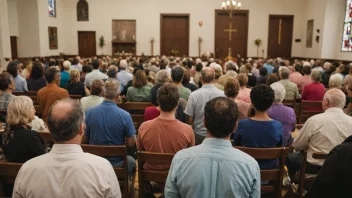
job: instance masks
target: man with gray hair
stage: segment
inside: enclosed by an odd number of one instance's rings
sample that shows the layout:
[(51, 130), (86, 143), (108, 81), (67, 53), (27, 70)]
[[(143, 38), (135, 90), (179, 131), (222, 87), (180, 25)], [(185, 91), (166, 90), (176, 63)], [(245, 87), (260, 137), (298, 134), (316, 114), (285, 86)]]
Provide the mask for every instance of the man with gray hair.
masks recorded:
[(217, 97), (225, 97), (224, 92), (215, 87), (213, 83), (215, 76), (215, 71), (209, 67), (204, 67), (201, 72), (201, 81), (203, 86), (199, 89), (191, 93), (188, 100), (185, 111), (185, 114), (188, 115), (188, 119), (187, 123), (193, 126), (193, 129), (195, 133), (195, 142), (197, 146), (202, 143), (206, 136), (207, 131), (204, 125), (203, 119), (204, 115), (204, 108), (207, 102)]
[[(307, 120), (300, 132), (299, 136), (296, 141), (292, 145), (296, 151), (308, 150), (307, 155), (307, 167), (306, 172), (312, 174), (317, 174), (325, 161), (312, 158), (312, 153), (328, 153), (336, 146), (342, 143), (347, 138), (352, 135), (352, 118), (344, 113), (342, 109), (344, 108), (346, 100), (345, 94), (340, 89), (329, 89), (324, 96), (322, 107), (325, 112), (324, 113), (313, 116)], [(300, 168), (300, 165), (303, 154), (299, 153), (291, 153), (288, 158), (287, 164), (290, 176), (294, 175)]]
[[(55, 143), (52, 149), (49, 153), (40, 156), (26, 162), (21, 168), (16, 179), (12, 197), (18, 198), (23, 197), (31, 198), (38, 197), (46, 197), (48, 194), (51, 197), (114, 197), (121, 197), (119, 185), (116, 175), (110, 163), (105, 159), (88, 153), (84, 153), (80, 145), (84, 132), (84, 112), (78, 101), (70, 99), (63, 99), (54, 104), (49, 113), (48, 120), (48, 128), (54, 139)], [(39, 189), (37, 183), (32, 181), (42, 181), (41, 186)]]
[(158, 106), (157, 99), (157, 93), (158, 89), (166, 83), (170, 82), (171, 77), (170, 76), (166, 70), (161, 70), (156, 73), (156, 77), (155, 82), (156, 80), (156, 84), (155, 86), (151, 88), (151, 92), (150, 99), (152, 104), (156, 106)]
[(224, 86), (229, 78), (236, 78), (238, 69), (238, 67), (234, 62), (230, 61), (226, 63), (226, 74), (221, 76), (219, 77), (221, 78), (219, 78), (217, 83), (223, 86)]
[(290, 70), (286, 67), (281, 67), (279, 71), (280, 76), (281, 80), (281, 81), (278, 82), (280, 83), (285, 87), (286, 93), (285, 99), (288, 100), (292, 100), (298, 97), (299, 97), (299, 93), (298, 88), (296, 84), (290, 81), (289, 82)]
[(119, 65), (120, 71), (117, 75), (117, 78), (120, 83), (121, 88), (120, 89), (120, 90), (124, 90), (124, 89), (127, 85), (127, 83), (133, 79), (133, 75), (127, 71), (126, 70), (128, 66), (127, 61), (125, 60), (121, 60)]
[[(104, 89), (104, 101), (100, 105), (87, 110), (86, 113), (86, 121), (85, 142), (89, 142), (89, 144), (100, 145), (125, 145), (130, 148), (133, 148), (135, 145), (135, 135), (136, 131), (134, 127), (132, 119), (129, 113), (124, 110), (120, 108), (116, 105), (116, 100), (119, 95), (119, 82), (114, 79), (109, 79), (105, 82)], [(106, 157), (114, 167), (121, 167), (123, 164), (123, 158), (119, 157)], [(135, 169), (135, 161), (133, 157), (127, 155), (128, 165), (128, 170), (129, 174), (133, 173)]]

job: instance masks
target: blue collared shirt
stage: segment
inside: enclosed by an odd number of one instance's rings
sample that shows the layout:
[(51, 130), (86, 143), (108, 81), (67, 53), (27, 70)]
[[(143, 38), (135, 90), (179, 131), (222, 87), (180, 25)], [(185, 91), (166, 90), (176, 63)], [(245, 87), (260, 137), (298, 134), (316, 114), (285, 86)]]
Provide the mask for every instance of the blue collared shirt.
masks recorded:
[(190, 197), (223, 198), (239, 197), (241, 198), (250, 197), (260, 198), (260, 171), (258, 163), (252, 157), (237, 149), (233, 148), (230, 141), (216, 138), (206, 138), (201, 145), (179, 151), (175, 156), (172, 162), (169, 172), (165, 188), (165, 197)]

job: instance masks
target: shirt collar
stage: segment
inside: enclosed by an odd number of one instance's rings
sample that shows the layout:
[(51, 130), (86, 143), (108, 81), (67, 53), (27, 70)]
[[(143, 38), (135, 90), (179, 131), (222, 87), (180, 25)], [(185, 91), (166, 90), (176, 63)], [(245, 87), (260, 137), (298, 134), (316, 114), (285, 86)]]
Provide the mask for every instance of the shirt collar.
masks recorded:
[(344, 113), (342, 109), (335, 107), (330, 107), (332, 108), (328, 108), (325, 112), (326, 113), (331, 113), (329, 112), (338, 113)]
[(55, 83), (51, 83), (46, 85), (48, 86), (46, 87), (57, 87), (59, 86)]
[(111, 104), (116, 105), (116, 103), (110, 101), (104, 100), (102, 103), (102, 104), (111, 105)]
[(202, 88), (217, 88), (213, 85), (215, 84), (205, 84), (207, 85), (203, 85)]
[(51, 153), (60, 154), (77, 153), (83, 153), (83, 151), (80, 145), (76, 144), (54, 144), (50, 152)]
[(217, 146), (228, 147), (232, 147), (232, 145), (230, 141), (228, 140), (221, 139), (215, 138), (205, 138), (205, 139), (202, 143), (202, 144), (207, 145)]

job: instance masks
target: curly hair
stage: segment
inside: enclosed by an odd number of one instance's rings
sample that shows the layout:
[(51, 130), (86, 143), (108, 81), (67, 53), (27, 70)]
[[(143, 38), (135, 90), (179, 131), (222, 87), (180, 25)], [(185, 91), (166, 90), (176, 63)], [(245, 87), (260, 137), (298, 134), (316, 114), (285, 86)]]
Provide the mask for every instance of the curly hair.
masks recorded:
[(267, 85), (260, 84), (262, 85), (258, 85), (253, 88), (250, 94), (250, 97), (253, 105), (257, 111), (263, 112), (270, 108), (273, 103), (275, 99), (275, 93), (273, 89)]

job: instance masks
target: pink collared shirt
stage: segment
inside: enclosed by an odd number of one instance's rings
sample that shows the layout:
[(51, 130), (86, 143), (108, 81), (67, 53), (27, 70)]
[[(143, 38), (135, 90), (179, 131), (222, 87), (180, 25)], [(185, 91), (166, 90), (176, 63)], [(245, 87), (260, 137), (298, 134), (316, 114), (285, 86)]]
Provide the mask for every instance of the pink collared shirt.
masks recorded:
[(302, 76), (299, 86), (298, 85), (299, 90), (303, 90), (304, 86), (305, 86), (313, 82), (310, 75), (306, 75)]
[(298, 72), (293, 72), (291, 75), (290, 73), (289, 80), (294, 83), (295, 83), (298, 87), (301, 81), (302, 75)]

